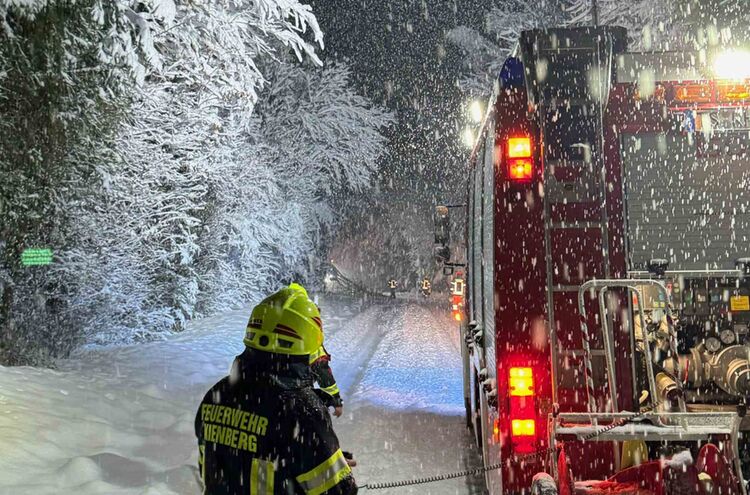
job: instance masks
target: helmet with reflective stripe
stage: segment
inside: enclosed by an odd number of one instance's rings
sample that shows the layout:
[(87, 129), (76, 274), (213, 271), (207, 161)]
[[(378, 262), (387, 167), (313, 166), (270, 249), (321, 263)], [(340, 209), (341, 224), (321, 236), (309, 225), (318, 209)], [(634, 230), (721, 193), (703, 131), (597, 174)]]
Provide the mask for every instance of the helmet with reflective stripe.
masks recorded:
[(264, 300), (254, 308), (247, 326), (244, 342), (247, 347), (267, 352), (289, 355), (310, 355), (321, 347), (323, 340), (322, 326), (319, 309), (308, 297), (306, 291), (298, 283), (292, 286), (282, 289)]

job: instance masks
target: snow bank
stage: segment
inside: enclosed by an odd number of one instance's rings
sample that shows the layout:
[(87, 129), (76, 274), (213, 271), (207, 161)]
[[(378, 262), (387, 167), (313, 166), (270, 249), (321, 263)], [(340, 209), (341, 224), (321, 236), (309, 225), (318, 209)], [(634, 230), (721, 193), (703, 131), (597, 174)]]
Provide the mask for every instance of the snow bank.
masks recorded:
[(170, 340), (138, 346), (111, 348), (82, 352), (73, 359), (61, 362), (58, 370), (0, 367), (0, 495), (48, 494), (165, 495), (200, 493), (192, 468), (197, 461), (193, 427), (194, 411), (205, 390), (228, 370), (233, 356), (241, 351), (244, 328), (249, 313), (248, 309), (197, 322), (190, 330)]

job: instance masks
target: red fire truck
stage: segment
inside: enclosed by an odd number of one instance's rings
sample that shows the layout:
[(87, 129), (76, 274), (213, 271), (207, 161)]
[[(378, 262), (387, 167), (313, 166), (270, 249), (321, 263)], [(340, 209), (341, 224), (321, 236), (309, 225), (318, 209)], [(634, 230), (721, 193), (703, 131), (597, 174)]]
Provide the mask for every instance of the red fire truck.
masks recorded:
[[(664, 493), (665, 467), (657, 461), (681, 449), (690, 452), (705, 489), (725, 493), (745, 493), (740, 460), (747, 455), (741, 433), (750, 428), (743, 420), (746, 396), (750, 395), (750, 269), (750, 208), (750, 74), (723, 80), (711, 66), (719, 53), (628, 53), (626, 30), (614, 27), (591, 27), (524, 31), (515, 56), (509, 57), (496, 84), (469, 164), (466, 315), (463, 331), (469, 355), (465, 369), (467, 412), (487, 466), (502, 462), (502, 468), (486, 472), (489, 493), (530, 493), (535, 473), (550, 473), (560, 493), (586, 493), (584, 484), (572, 489), (573, 479), (639, 483), (640, 493)], [(632, 462), (634, 444), (645, 459)]]

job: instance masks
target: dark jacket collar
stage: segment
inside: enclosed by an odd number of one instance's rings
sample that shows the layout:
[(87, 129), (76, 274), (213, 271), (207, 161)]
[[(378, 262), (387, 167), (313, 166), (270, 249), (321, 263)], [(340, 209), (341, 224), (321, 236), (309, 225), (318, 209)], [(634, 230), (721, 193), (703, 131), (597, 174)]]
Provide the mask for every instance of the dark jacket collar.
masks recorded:
[(312, 386), (313, 380), (309, 362), (309, 356), (294, 356), (271, 353), (246, 348), (244, 352), (236, 357), (230, 372), (230, 383), (243, 383), (274, 387), (285, 389), (298, 389)]

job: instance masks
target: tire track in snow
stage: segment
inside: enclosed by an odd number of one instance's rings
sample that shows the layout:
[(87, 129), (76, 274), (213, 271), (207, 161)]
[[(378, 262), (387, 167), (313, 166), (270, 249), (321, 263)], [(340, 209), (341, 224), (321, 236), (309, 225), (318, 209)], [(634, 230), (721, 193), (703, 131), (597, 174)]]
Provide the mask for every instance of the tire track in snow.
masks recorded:
[(452, 327), (446, 328), (445, 323), (436, 317), (432, 309), (418, 304), (410, 304), (404, 308), (404, 313), (399, 321), (394, 321), (389, 331), (385, 332), (369, 363), (355, 398), (395, 410), (423, 410), (452, 415), (461, 415), (464, 411), (460, 352), (456, 347), (457, 334)]
[[(479, 467), (482, 462), (462, 417), (463, 409), (461, 364), (455, 324), (447, 313), (439, 308), (412, 302), (390, 306), (376, 306), (351, 322), (361, 338), (349, 342), (355, 353), (346, 355), (343, 346), (338, 352), (343, 358), (358, 363), (359, 371), (349, 378), (343, 417), (334, 419), (334, 425), (344, 448), (353, 450), (360, 464), (354, 471), (359, 483), (402, 480)], [(482, 475), (415, 486), (382, 490), (383, 495), (411, 494), (416, 495), (478, 495), (484, 493)], [(334, 354), (334, 371), (339, 381), (340, 367)]]
[(352, 319), (331, 335), (326, 334), (326, 347), (332, 356), (331, 366), (342, 394), (343, 400), (350, 402), (356, 394), (374, 355), (384, 338), (392, 328), (399, 326), (402, 321), (406, 306), (402, 304), (397, 304), (392, 306), (374, 305)]

